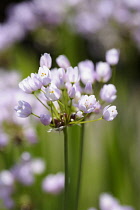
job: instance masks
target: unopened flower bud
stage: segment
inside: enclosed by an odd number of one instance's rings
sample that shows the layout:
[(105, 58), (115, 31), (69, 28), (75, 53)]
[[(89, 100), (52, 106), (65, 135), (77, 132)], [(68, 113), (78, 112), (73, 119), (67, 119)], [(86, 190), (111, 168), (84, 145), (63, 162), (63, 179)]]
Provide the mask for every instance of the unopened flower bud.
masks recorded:
[(57, 63), (59, 67), (66, 69), (66, 68), (70, 67), (70, 63), (68, 59), (65, 55), (61, 55), (57, 57), (56, 60)]
[(15, 110), (17, 113), (18, 117), (25, 118), (29, 116), (32, 112), (32, 108), (30, 104), (28, 102), (22, 101), (18, 101), (18, 104), (20, 105), (16, 106), (15, 105)]
[(41, 67), (46, 66), (49, 70), (51, 67), (52, 63), (52, 59), (50, 55), (51, 54), (45, 53), (43, 53), (45, 54), (41, 56), (40, 61), (40, 65)]

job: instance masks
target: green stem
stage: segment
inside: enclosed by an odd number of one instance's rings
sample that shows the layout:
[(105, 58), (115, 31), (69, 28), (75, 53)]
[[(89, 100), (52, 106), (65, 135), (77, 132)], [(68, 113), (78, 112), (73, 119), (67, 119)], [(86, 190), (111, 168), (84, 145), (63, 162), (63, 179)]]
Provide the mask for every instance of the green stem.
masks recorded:
[(81, 187), (82, 172), (83, 160), (83, 155), (84, 141), (84, 135), (85, 127), (83, 123), (81, 127), (80, 143), (80, 155), (79, 153), (80, 157), (79, 162), (78, 177), (77, 184), (76, 197), (75, 206), (75, 210), (78, 210), (79, 200), (80, 191)]
[(41, 118), (39, 116), (33, 113), (31, 113), (32, 115), (38, 118)]
[(37, 99), (43, 106), (49, 110), (49, 108), (40, 100), (36, 94), (33, 95), (37, 98)]
[(68, 138), (67, 131), (67, 127), (65, 127), (63, 131), (64, 133), (64, 161), (65, 175), (65, 184), (64, 199), (64, 210), (67, 210), (67, 203), (68, 189), (68, 178), (69, 180), (68, 173)]
[(79, 121), (70, 122), (69, 124), (82, 124), (92, 122), (98, 121), (103, 119), (103, 117), (101, 117), (101, 118), (93, 120), (87, 121), (82, 121), (82, 123), (79, 119)]

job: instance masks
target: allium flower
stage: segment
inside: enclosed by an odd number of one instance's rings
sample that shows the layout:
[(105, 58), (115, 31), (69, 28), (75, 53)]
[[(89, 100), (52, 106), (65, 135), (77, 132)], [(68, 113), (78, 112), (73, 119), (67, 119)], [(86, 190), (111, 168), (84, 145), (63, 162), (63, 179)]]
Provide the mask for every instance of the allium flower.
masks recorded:
[(108, 79), (110, 79), (112, 74), (109, 64), (105, 62), (99, 62), (98, 64), (97, 62), (96, 69), (96, 80), (100, 82), (106, 82), (110, 80)]
[(92, 87), (92, 83), (91, 82), (87, 82), (85, 87), (84, 92), (87, 94), (92, 94), (93, 90)]
[(100, 202), (99, 200), (100, 208), (102, 210), (134, 210), (132, 207), (128, 206), (124, 206), (120, 205), (119, 201), (112, 196), (106, 193), (104, 193), (100, 195)]
[(45, 164), (43, 160), (39, 158), (35, 158), (37, 159), (33, 159), (30, 164), (31, 170), (33, 174), (42, 174), (44, 172), (45, 168)]
[(52, 83), (46, 88), (45, 89), (45, 95), (48, 101), (55, 101), (59, 99), (61, 95), (61, 91)]
[(43, 86), (47, 86), (51, 81), (51, 73), (49, 69), (45, 66), (41, 67), (39, 67), (38, 74), (40, 78), (40, 82), (41, 81)]
[(66, 73), (66, 81), (71, 83), (75, 83), (79, 82), (80, 78), (79, 71), (77, 67), (71, 68), (73, 67), (68, 67)]
[(45, 126), (50, 124), (52, 119), (52, 117), (48, 114), (42, 114), (41, 113), (40, 118), (41, 123), (45, 125)]
[(78, 69), (79, 67), (81, 81), (86, 85), (88, 82), (92, 84), (95, 80), (95, 77), (94, 66), (93, 62), (89, 60), (84, 60), (86, 61), (83, 61), (78, 64)]
[(52, 59), (50, 55), (51, 54), (45, 53), (43, 53), (45, 54), (41, 56), (40, 61), (40, 65), (41, 67), (46, 66), (49, 70), (51, 67), (52, 63)]
[(28, 102), (22, 101), (18, 101), (18, 104), (20, 105), (16, 106), (15, 105), (15, 110), (17, 113), (18, 117), (25, 118), (29, 116), (32, 112), (32, 108), (30, 104)]
[(19, 83), (19, 88), (26, 93), (30, 94), (34, 92), (36, 89), (37, 88), (34, 89), (35, 86), (36, 88), (35, 84), (29, 75), (28, 77), (23, 80)]
[(112, 84), (107, 84), (109, 85), (104, 85), (100, 92), (100, 96), (102, 100), (108, 102), (109, 103), (113, 102), (116, 98), (117, 97), (116, 94), (117, 91), (115, 86)]
[(61, 55), (57, 57), (56, 60), (57, 63), (59, 67), (66, 69), (66, 68), (70, 67), (70, 63), (68, 59), (65, 55)]
[(49, 175), (43, 180), (42, 187), (45, 192), (52, 194), (58, 194), (63, 190), (64, 186), (64, 174), (62, 173), (58, 173), (55, 175)]
[(106, 61), (111, 65), (116, 65), (118, 63), (119, 59), (119, 50), (115, 49), (110, 49), (112, 50), (108, 50), (106, 53)]
[(105, 119), (107, 121), (111, 121), (116, 117), (118, 113), (116, 109), (116, 106), (111, 106), (110, 105), (106, 106), (103, 110), (103, 119)]
[(79, 101), (78, 106), (79, 110), (81, 110), (85, 113), (90, 113), (94, 111), (96, 106), (95, 107), (96, 103), (96, 99), (94, 95), (89, 95), (91, 96), (85, 95), (81, 97)]

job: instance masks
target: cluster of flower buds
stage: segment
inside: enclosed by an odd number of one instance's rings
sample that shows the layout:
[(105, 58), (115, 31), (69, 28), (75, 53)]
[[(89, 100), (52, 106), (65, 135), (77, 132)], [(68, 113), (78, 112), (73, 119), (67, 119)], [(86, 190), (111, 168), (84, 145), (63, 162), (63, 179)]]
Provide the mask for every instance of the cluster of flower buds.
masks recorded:
[[(135, 210), (130, 206), (125, 206), (120, 204), (120, 202), (111, 195), (106, 193), (104, 193), (100, 195), (99, 202), (100, 210)], [(87, 209), (90, 210), (96, 210), (98, 209), (92, 208)]]
[[(19, 117), (24, 118), (28, 117), (29, 115), (33, 115), (39, 118), (42, 124), (46, 125), (50, 125), (51, 128), (55, 128), (56, 130), (60, 130), (67, 126), (89, 122), (85, 120), (92, 115), (101, 114), (100, 118), (95, 120), (105, 119), (107, 121), (112, 121), (118, 114), (115, 106), (111, 106), (104, 103), (112, 103), (116, 98), (116, 87), (112, 84), (104, 84), (110, 80), (112, 75), (112, 71), (111, 66), (117, 64), (119, 57), (119, 53), (117, 49), (112, 49), (107, 52), (106, 57), (106, 62), (98, 62), (95, 67), (92, 61), (88, 60), (83, 61), (79, 63), (77, 67), (72, 67), (67, 57), (61, 54), (56, 60), (57, 65), (58, 64), (59, 68), (55, 68), (51, 69), (52, 63), (52, 59), (50, 55), (46, 53), (40, 57), (40, 65), (38, 73), (33, 73), (19, 83), (19, 87), (23, 91), (28, 94), (33, 94), (38, 100), (46, 109), (45, 113), (40, 113), (40, 115), (33, 113), (31, 105), (25, 101), (19, 101), (15, 109)], [(97, 88), (99, 85), (101, 89)]]

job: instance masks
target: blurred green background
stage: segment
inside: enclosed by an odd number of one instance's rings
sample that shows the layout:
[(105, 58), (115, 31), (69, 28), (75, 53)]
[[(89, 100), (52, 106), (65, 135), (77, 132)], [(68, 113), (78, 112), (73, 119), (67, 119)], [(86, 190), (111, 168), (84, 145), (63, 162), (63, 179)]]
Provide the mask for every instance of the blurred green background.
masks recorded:
[[(91, 123), (86, 125), (85, 137), (84, 154), (83, 171), (82, 188), (81, 192), (79, 210), (85, 210), (92, 206), (97, 207), (99, 195), (103, 192), (108, 192), (112, 194), (124, 204), (132, 205), (136, 210), (140, 210), (140, 201), (139, 197), (140, 193), (140, 168), (139, 164), (140, 154), (140, 112), (139, 108), (140, 102), (140, 52), (136, 45), (130, 37), (123, 37), (121, 45), (112, 46), (120, 49), (120, 60), (116, 70), (116, 79), (115, 84), (117, 88), (117, 99), (114, 103), (117, 107), (119, 113), (116, 119), (112, 122), (100, 121), (102, 122)], [(91, 44), (89, 40), (74, 33), (70, 29), (65, 23), (55, 27), (41, 27), (29, 32), (22, 41), (17, 42), (0, 52), (0, 66), (6, 70), (16, 70), (20, 72), (23, 78), (27, 77), (30, 73), (38, 71), (40, 55), (46, 52), (51, 54), (53, 62), (58, 55), (63, 54), (67, 56), (74, 67), (79, 62), (86, 59), (90, 59), (95, 63), (100, 60), (104, 61), (104, 57), (106, 49), (95, 42)], [(46, 174), (55, 173), (59, 171), (63, 171), (63, 133), (48, 133), (45, 127), (39, 124), (37, 127), (37, 133), (39, 137), (39, 142), (33, 145), (28, 145), (23, 147), (13, 146), (13, 153), (15, 155), (14, 163), (23, 151), (29, 151), (35, 157), (43, 157), (47, 164), (47, 169)], [(77, 174), (79, 151), (79, 143), (80, 127), (76, 126), (69, 128), (69, 155), (70, 163), (69, 167), (71, 180), (70, 188), (71, 206), (68, 207), (68, 210), (73, 210), (76, 187)], [(58, 196), (42, 195), (41, 188), (39, 185), (41, 178), (40, 176), (30, 190), (25, 188), (21, 194), (28, 194), (34, 204), (40, 206), (40, 210), (52, 210), (61, 209), (62, 195)], [(6, 9), (9, 4), (14, 2), (9, 0), (0, 2), (0, 21), (4, 22), (6, 15)], [(1, 171), (5, 166), (1, 158)], [(20, 198), (20, 188), (16, 199)], [(53, 67), (57, 64), (54, 61)], [(6, 156), (10, 155), (7, 151)], [(35, 195), (38, 199), (34, 200)], [(36, 207), (32, 209), (39, 210)]]

